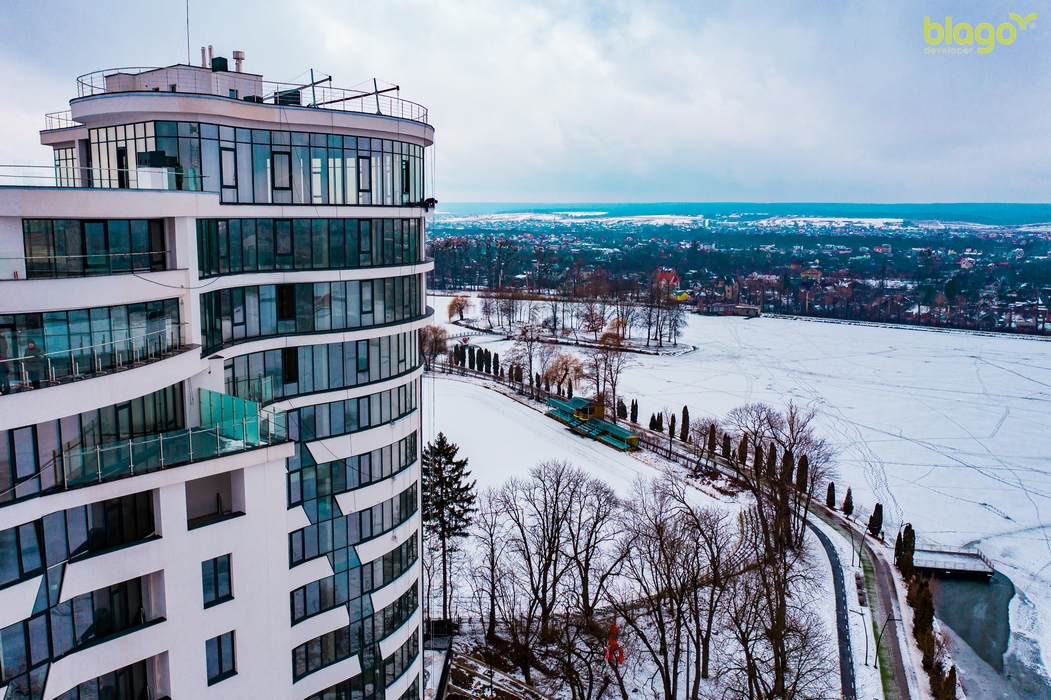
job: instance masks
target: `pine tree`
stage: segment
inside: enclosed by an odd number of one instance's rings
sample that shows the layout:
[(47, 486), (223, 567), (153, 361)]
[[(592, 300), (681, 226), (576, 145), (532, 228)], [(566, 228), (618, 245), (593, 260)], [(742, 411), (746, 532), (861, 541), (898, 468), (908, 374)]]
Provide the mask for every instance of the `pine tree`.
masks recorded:
[(899, 531), (895, 539), (894, 554), (894, 562), (895, 566), (900, 566), (900, 562), (903, 554), (903, 540), (901, 531)]
[(428, 444), (422, 452), (422, 520), (428, 534), (437, 540), (440, 550), (442, 573), (442, 609), (443, 619), (449, 619), (449, 554), (457, 549), (457, 540), (467, 537), (473, 514), (477, 511), (476, 500), (475, 480), (469, 480), (471, 474), (467, 467), (468, 459), (457, 459), (458, 446), (450, 442), (441, 431), (435, 440)]
[(958, 697), (956, 692), (957, 680), (957, 673), (955, 665), (952, 664), (946, 676), (943, 688), (943, 697), (946, 700), (957, 700)]
[(474, 346), (469, 346), (468, 351), (468, 365), (471, 370), (474, 370), (476, 365), (475, 358), (475, 350)]
[(755, 446), (755, 451), (753, 459), (753, 468), (755, 477), (758, 478), (762, 476), (764, 468), (764, 454), (761, 442), (757, 442)]
[(670, 440), (674, 440), (676, 432), (676, 415), (672, 413), (669, 416), (669, 436)]
[(631, 407), (630, 420), (633, 424), (638, 422), (638, 405), (637, 400), (632, 400)]
[(767, 477), (772, 480), (776, 478), (777, 460), (776, 448), (772, 442), (771, 442), (767, 450), (766, 455), (767, 462), (766, 467)]
[(883, 508), (881, 504), (877, 502), (869, 519), (868, 524), (868, 529), (873, 537), (879, 537), (883, 527)]
[(689, 443), (689, 438), (690, 420), (688, 408), (684, 404), (682, 411), (682, 415), (679, 438), (682, 443)]
[(618, 398), (616, 413), (617, 411), (617, 419), (628, 419), (628, 410), (626, 406), (622, 400)]
[(789, 484), (793, 483), (794, 467), (794, 459), (792, 453), (787, 450), (782, 454), (781, 467), (781, 478), (784, 483)]
[(716, 450), (717, 443), (716, 430), (714, 423), (709, 425), (707, 444), (707, 448), (709, 455), (714, 455)]
[(664, 428), (663, 413), (659, 411), (656, 415), (656, 430), (659, 432), (663, 432)]
[(747, 464), (748, 452), (748, 447), (747, 436), (742, 436), (738, 449), (737, 460), (739, 465), (744, 466)]
[(494, 353), (493, 358), (493, 372), (495, 375), (502, 376), (500, 367), (499, 358), (499, 353)]
[(657, 426), (656, 418), (655, 414), (651, 414), (648, 426), (650, 430), (656, 430)]
[(796, 467), (796, 489), (801, 493), (808, 493), (809, 467), (808, 457), (804, 454), (800, 458)]
[(828, 485), (826, 497), (826, 507), (831, 510), (835, 510), (835, 505), (836, 501), (835, 496), (835, 483), (830, 481)]
[(731, 438), (729, 433), (724, 433), (723, 437), (722, 452), (722, 456), (725, 460), (729, 460), (731, 456), (732, 451)]
[(851, 489), (848, 487), (843, 503), (842, 508), (842, 512), (848, 517), (852, 516), (853, 510), (853, 503)]
[(915, 532), (911, 524), (907, 523), (904, 527), (901, 535), (902, 539), (902, 554), (898, 562), (898, 567), (901, 572), (904, 579), (908, 581), (914, 576), (915, 572), (914, 563), (915, 541), (916, 537)]

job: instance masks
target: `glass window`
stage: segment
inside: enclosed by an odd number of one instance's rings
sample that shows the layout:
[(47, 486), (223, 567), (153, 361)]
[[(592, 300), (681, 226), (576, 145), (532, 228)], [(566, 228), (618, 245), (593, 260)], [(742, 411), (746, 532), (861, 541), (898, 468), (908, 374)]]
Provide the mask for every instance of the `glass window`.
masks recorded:
[(206, 641), (206, 660), (208, 684), (212, 685), (236, 674), (234, 630)]
[(208, 607), (233, 599), (231, 581), (231, 555), (227, 554), (202, 563), (202, 575), (204, 606)]

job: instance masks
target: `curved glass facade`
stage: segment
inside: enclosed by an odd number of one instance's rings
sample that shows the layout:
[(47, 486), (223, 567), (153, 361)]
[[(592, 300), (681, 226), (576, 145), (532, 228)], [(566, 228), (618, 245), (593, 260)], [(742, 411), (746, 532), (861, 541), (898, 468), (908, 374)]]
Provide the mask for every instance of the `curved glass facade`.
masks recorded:
[(340, 269), (411, 264), (423, 262), (422, 225), (418, 218), (404, 219), (202, 219), (197, 221), (197, 234), (199, 273), (202, 278), (228, 274), (298, 270)]
[(424, 198), (424, 147), (404, 141), (290, 131), (249, 129), (197, 122), (150, 121), (89, 130), (89, 164), (93, 188), (144, 188), (144, 179), (154, 176), (135, 168), (140, 159), (151, 169), (164, 170), (164, 189), (219, 192), (223, 203), (403, 206), (419, 204)]
[(422, 275), (403, 276), (360, 281), (309, 283), (239, 287), (201, 294), (201, 326), (203, 351), (207, 354), (243, 340), (309, 333), (347, 330), (414, 320), (422, 315), (421, 295), (423, 287)]

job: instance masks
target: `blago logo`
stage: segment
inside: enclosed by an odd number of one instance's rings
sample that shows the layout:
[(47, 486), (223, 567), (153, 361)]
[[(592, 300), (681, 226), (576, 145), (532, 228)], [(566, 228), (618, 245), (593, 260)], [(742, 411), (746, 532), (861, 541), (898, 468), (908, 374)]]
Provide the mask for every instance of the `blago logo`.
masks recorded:
[(925, 16), (923, 29), (925, 42), (932, 46), (957, 46), (962, 48), (948, 49), (925, 49), (925, 53), (970, 53), (973, 44), (978, 44), (977, 53), (987, 54), (993, 51), (997, 44), (1008, 45), (1015, 43), (1018, 32), (1034, 28), (1038, 13), (1030, 13), (1024, 17), (1014, 12), (1009, 13), (1010, 21), (1002, 23), (995, 27), (992, 23), (984, 22), (973, 26), (966, 22), (954, 23), (952, 17), (946, 17), (944, 23), (932, 22), (930, 16)]

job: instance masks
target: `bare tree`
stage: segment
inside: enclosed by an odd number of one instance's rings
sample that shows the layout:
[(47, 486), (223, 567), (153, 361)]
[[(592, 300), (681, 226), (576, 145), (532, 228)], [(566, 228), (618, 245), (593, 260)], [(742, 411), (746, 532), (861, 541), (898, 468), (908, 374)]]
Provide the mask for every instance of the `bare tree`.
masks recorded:
[(430, 370), (435, 360), (440, 356), (445, 354), (448, 350), (447, 345), (448, 334), (445, 328), (437, 325), (430, 325), (420, 329), (420, 343), (421, 353), (424, 358), (426, 369)]
[(583, 375), (583, 367), (580, 361), (573, 355), (564, 351), (559, 351), (550, 363), (548, 370), (548, 374), (552, 382), (556, 385), (558, 393), (561, 394), (563, 385), (567, 382), (575, 383), (579, 381)]
[(684, 577), (691, 567), (688, 560), (694, 556), (680, 519), (668, 515), (674, 511), (674, 503), (668, 490), (657, 480), (640, 480), (633, 485), (627, 502), (623, 528), (625, 532), (623, 578), (619, 595), (614, 598), (614, 609), (633, 633), (647, 660), (657, 670), (653, 677), (659, 680), (659, 688), (654, 687), (654, 695), (665, 700), (675, 700), (678, 695), (688, 641), (689, 607), (687, 601), (688, 587)]
[(605, 356), (604, 360), (605, 382), (608, 392), (603, 392), (608, 400), (608, 404), (612, 410), (607, 412), (612, 417), (613, 423), (617, 422), (616, 408), (617, 404), (619, 382), (624, 371), (630, 367), (637, 364), (632, 354), (625, 349), (621, 337), (615, 334), (607, 333), (602, 336), (600, 343), (600, 350)]
[(498, 312), (497, 303), (490, 293), (485, 293), (480, 296), (479, 305), (480, 303), (480, 310), (490, 329), (493, 328), (492, 316)]
[(450, 301), (448, 305), (448, 317), (451, 321), (455, 315), (458, 316), (460, 321), (464, 321), (464, 315), (471, 305), (471, 300), (469, 296), (465, 294), (455, 294)]
[(474, 585), (480, 605), (479, 610), (479, 618), (485, 620), (485, 639), (491, 643), (496, 636), (498, 588), (506, 542), (506, 526), (499, 492), (490, 487), (480, 493), (478, 509), (474, 521), (474, 538), (476, 542), (474, 574)]

